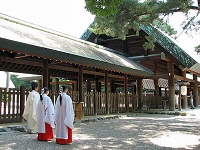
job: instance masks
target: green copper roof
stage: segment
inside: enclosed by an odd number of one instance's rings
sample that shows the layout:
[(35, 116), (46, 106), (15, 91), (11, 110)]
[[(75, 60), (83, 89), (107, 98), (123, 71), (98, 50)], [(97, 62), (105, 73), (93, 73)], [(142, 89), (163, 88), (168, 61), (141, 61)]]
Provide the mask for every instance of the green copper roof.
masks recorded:
[(190, 68), (195, 64), (198, 63), (189, 55), (181, 48), (175, 43), (166, 35), (159, 30), (157, 30), (157, 29), (150, 25), (148, 26), (141, 26), (141, 29), (149, 35), (152, 35), (150, 34), (155, 33), (155, 29), (156, 29), (156, 34), (153, 34), (153, 37), (157, 40), (155, 41), (159, 44), (167, 51), (183, 64), (185, 67)]
[(135, 62), (131, 61), (125, 57), (121, 55), (113, 53), (111, 49), (82, 40), (48, 29), (44, 28), (13, 18), (0, 14), (0, 49), (7, 49), (12, 50), (17, 53), (27, 54), (34, 56), (67, 62), (93, 67), (109, 70), (131, 74), (141, 76), (148, 76), (153, 75), (153, 72), (145, 68), (139, 64)]
[[(156, 34), (154, 34), (154, 39), (155, 38), (157, 43), (161, 45), (165, 50), (175, 57), (178, 61), (182, 63), (185, 67), (190, 68), (195, 64), (198, 63), (189, 55), (181, 48), (176, 44), (168, 37), (160, 31), (153, 27), (154, 26), (149, 25), (147, 26), (141, 26), (141, 30), (142, 30), (149, 35), (152, 35), (150, 34), (155, 33), (155, 29), (156, 30)], [(86, 40), (88, 40), (92, 34), (92, 33), (88, 28), (83, 34), (81, 37), (81, 39)]]

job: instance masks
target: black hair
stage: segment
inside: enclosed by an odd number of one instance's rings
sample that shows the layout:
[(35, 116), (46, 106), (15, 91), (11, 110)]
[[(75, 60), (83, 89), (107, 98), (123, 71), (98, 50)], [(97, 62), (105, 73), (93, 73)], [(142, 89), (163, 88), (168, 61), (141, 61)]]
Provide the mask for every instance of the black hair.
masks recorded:
[(34, 89), (38, 87), (38, 83), (36, 82), (32, 82), (31, 85), (32, 90), (36, 90)]
[(60, 98), (60, 105), (62, 105), (62, 98), (61, 94), (59, 94)]
[(48, 91), (50, 90), (46, 87), (42, 88), (45, 90), (43, 91), (45, 92), (41, 93), (40, 98), (41, 102), (43, 99), (42, 95)]
[[(62, 92), (66, 90), (67, 88), (68, 90), (68, 86), (67, 85), (63, 85), (62, 84), (61, 89)], [(62, 98), (61, 94), (59, 94), (60, 98), (60, 105), (62, 105)]]

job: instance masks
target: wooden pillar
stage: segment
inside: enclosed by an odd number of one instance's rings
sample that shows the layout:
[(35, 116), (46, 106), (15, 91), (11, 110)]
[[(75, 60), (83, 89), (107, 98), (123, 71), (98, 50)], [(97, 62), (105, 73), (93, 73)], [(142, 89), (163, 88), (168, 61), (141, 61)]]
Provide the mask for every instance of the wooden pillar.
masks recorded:
[(74, 91), (79, 91), (78, 86), (78, 80), (79, 79), (75, 80), (74, 89)]
[(89, 80), (87, 80), (87, 92), (91, 92), (91, 81)]
[(96, 78), (95, 81), (95, 89), (98, 93), (98, 78)]
[(183, 95), (182, 97), (183, 99), (183, 103), (182, 107), (183, 109), (187, 109), (188, 108), (187, 95)]
[(78, 84), (79, 96), (79, 102), (83, 102), (83, 66), (79, 66), (78, 80)]
[(57, 78), (55, 78), (55, 92), (58, 93), (59, 93), (59, 79)]
[(168, 96), (167, 92), (167, 88), (165, 88), (165, 93), (164, 94), (166, 98)]
[(10, 79), (11, 81), (10, 76), (10, 72), (6, 72), (7, 77), (6, 80), (6, 84), (7, 92), (9, 90), (10, 86)]
[[(59, 88), (59, 79), (57, 78), (55, 78), (55, 95), (57, 99), (58, 96), (60, 91)], [(55, 103), (56, 102), (56, 98), (54, 102)]]
[(158, 84), (158, 79), (154, 79), (154, 83), (155, 87), (154, 96), (156, 96), (156, 108), (158, 108), (158, 104), (159, 96), (159, 89), (160, 91)]
[(106, 101), (106, 112), (108, 115), (110, 111), (109, 108), (110, 108), (109, 101), (109, 95), (108, 82), (108, 72), (106, 69), (105, 74), (105, 83), (104, 81), (105, 85), (105, 89)]
[(200, 103), (200, 88), (198, 88), (198, 92), (199, 96), (198, 94), (199, 100), (199, 105)]
[(134, 112), (136, 107), (136, 103), (135, 94), (135, 86), (133, 84), (132, 89), (132, 112)]
[[(187, 95), (183, 95), (182, 98), (183, 98), (183, 102), (182, 107), (183, 109), (187, 109), (188, 107)], [(184, 80), (185, 82), (186, 80), (186, 71), (183, 71), (182, 73)], [(180, 92), (181, 94), (181, 91)]]
[(184, 81), (186, 81), (186, 71), (184, 71), (186, 70), (182, 71), (182, 73)]
[(76, 80), (73, 84), (72, 82), (72, 90), (74, 91), (78, 91), (77, 88), (77, 82)]
[(23, 116), (22, 116), (24, 111), (25, 105), (25, 87), (24, 86), (20, 86), (20, 119), (21, 123), (23, 120)]
[(98, 82), (98, 92), (99, 92), (103, 91), (101, 89), (101, 82), (102, 81)]
[(129, 112), (129, 107), (128, 94), (128, 78), (126, 73), (125, 75), (124, 84), (125, 98), (126, 112)]
[(43, 69), (43, 87), (47, 87), (50, 88), (50, 80), (49, 67), (48, 68), (49, 64), (49, 60), (47, 59), (44, 60)]
[(40, 94), (42, 87), (42, 79), (38, 80), (38, 87), (39, 87), (38, 91)]
[(138, 100), (138, 109), (141, 110), (142, 110), (143, 104), (143, 93), (142, 82), (142, 78), (138, 78), (137, 81), (137, 86)]
[(110, 89), (111, 93), (115, 93), (116, 91), (115, 80), (111, 80), (110, 87)]
[(95, 89), (94, 92), (94, 115), (97, 116), (98, 112), (98, 106), (97, 93)]
[(98, 78), (96, 78), (95, 81), (95, 88), (97, 92), (101, 92), (101, 82), (98, 81)]
[(169, 91), (169, 109), (170, 111), (174, 111), (175, 109), (175, 104), (174, 97), (175, 93), (174, 86), (174, 66), (173, 62), (170, 61), (166, 64), (168, 64), (168, 71), (169, 75), (168, 79)]
[(198, 86), (197, 75), (193, 74), (194, 86), (193, 92), (194, 98), (194, 107), (198, 108), (199, 107), (199, 103), (198, 92)]
[(51, 78), (49, 83), (49, 91), (51, 95), (53, 92), (53, 85), (51, 84), (50, 83), (54, 82), (53, 81), (53, 79)]

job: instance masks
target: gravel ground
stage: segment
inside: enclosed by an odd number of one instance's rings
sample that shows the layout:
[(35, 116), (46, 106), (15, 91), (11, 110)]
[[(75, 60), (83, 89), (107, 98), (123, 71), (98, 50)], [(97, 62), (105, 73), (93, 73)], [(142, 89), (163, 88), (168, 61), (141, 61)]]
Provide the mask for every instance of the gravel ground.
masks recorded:
[(200, 121), (199, 117), (191, 116), (184, 117), (182, 116), (158, 115), (136, 115), (138, 116), (119, 118), (121, 119), (106, 120), (102, 120), (98, 122), (83, 123), (79, 124), (75, 124), (75, 128), (73, 134), (73, 144), (69, 145), (57, 145), (54, 140), (50, 142), (42, 142), (36, 140), (37, 136), (36, 134), (28, 134), (20, 132), (11, 132), (5, 133), (0, 135), (0, 150), (11, 149), (18, 150), (51, 150), (68, 149), (72, 150), (85, 149), (126, 149), (143, 150), (147, 149), (149, 150), (166, 149), (164, 150), (173, 149), (200, 149)]

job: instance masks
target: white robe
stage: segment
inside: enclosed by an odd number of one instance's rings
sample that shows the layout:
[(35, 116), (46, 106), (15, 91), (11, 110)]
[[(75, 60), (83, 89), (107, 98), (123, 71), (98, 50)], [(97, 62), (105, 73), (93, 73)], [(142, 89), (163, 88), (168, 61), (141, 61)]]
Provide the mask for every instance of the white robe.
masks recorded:
[(56, 130), (56, 138), (61, 139), (68, 139), (68, 131), (67, 127), (71, 128), (72, 130), (74, 127), (73, 123), (74, 121), (74, 112), (72, 104), (72, 99), (66, 93), (62, 93), (62, 105), (60, 105), (60, 96), (58, 96), (56, 103), (55, 110), (55, 114)]
[(179, 101), (179, 95), (175, 94), (174, 98), (175, 100), (175, 105), (177, 105), (178, 107)]
[(43, 99), (41, 102), (41, 99), (38, 103), (37, 108), (37, 121), (38, 129), (38, 133), (46, 133), (45, 124), (46, 123), (48, 123), (53, 128), (55, 128), (54, 121), (54, 107), (52, 102), (50, 98), (50, 97), (45, 94), (42, 95)]
[(23, 116), (27, 122), (28, 132), (35, 133), (37, 133), (37, 126), (36, 111), (37, 106), (39, 99), (40, 101), (40, 97), (39, 93), (34, 90), (32, 90), (29, 94), (27, 99), (24, 111)]

